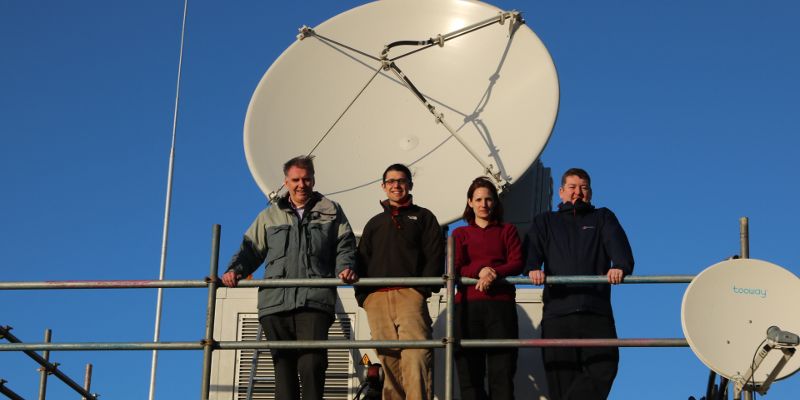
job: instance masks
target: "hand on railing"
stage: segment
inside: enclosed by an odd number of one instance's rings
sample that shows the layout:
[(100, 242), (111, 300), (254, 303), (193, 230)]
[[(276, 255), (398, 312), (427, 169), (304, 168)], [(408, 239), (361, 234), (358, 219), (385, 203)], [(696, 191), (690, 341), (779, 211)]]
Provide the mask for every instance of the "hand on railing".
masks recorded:
[(616, 268), (610, 268), (607, 274), (608, 282), (612, 284), (618, 284), (622, 282), (623, 276), (624, 275), (622, 269)]
[(489, 290), (492, 283), (497, 277), (496, 271), (492, 267), (486, 266), (479, 271), (479, 279), (475, 287), (479, 292), (485, 292)]
[(343, 283), (350, 284), (357, 282), (359, 278), (358, 274), (352, 269), (348, 268), (344, 270), (338, 275), (339, 279), (341, 279)]
[(529, 274), (529, 276), (531, 280), (534, 285), (543, 285), (545, 281), (545, 274), (543, 270), (532, 270)]
[(238, 281), (240, 280), (242, 276), (234, 271), (229, 271), (222, 275), (222, 282), (226, 287), (230, 287), (232, 288), (237, 286), (238, 285)]

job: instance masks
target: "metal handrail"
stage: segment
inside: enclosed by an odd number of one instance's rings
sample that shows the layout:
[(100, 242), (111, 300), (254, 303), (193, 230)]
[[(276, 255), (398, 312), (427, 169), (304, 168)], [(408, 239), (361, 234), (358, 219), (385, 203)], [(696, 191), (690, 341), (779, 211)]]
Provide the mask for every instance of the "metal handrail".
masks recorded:
[[(362, 340), (320, 340), (290, 341), (216, 341), (210, 344), (214, 350), (293, 349), (301, 348), (308, 349), (396, 348), (445, 348), (446, 344), (444, 339), (435, 340), (384, 341)], [(487, 339), (483, 340), (473, 339), (463, 339), (458, 342), (463, 347), (626, 347), (688, 347), (686, 340), (681, 338), (629, 338), (627, 339)], [(43, 350), (58, 351), (149, 350), (202, 350), (206, 347), (202, 341), (186, 341), (184, 342), (92, 342), (74, 343), (22, 343), (0, 344), (0, 351), (28, 351)]]
[[(92, 280), (74, 281), (34, 281), (0, 282), (0, 290), (42, 290), (65, 289), (131, 289), (154, 288), (207, 288), (210, 284), (211, 280), (207, 278), (203, 280)], [(347, 284), (336, 278), (274, 279), (259, 279), (243, 280), (239, 282), (238, 287), (294, 287), (298, 286), (319, 287), (351, 286), (360, 287), (391, 286), (427, 286), (446, 285), (446, 275), (442, 277), (388, 278), (363, 278), (353, 284)], [(624, 278), (621, 284), (687, 283), (691, 282), (695, 275), (651, 275), (645, 276), (631, 275)], [(560, 284), (599, 284), (608, 283), (605, 276), (546, 276), (545, 285)], [(508, 278), (498, 278), (496, 282), (520, 285), (533, 285), (528, 277), (510, 277)], [(459, 284), (471, 285), (477, 283), (477, 278), (456, 277), (455, 281)]]
[[(476, 279), (455, 276), (453, 269), (453, 252), (449, 251), (447, 273), (440, 277), (388, 278), (364, 278), (353, 284), (347, 284), (336, 278), (242, 280), (238, 287), (294, 287), (298, 286), (321, 287), (353, 286), (358, 287), (393, 286), (441, 286), (446, 288), (447, 313), (445, 337), (435, 340), (402, 341), (340, 340), (308, 341), (215, 341), (212, 335), (214, 323), (214, 310), (217, 288), (219, 282), (218, 271), (220, 232), (219, 224), (213, 226), (210, 274), (203, 280), (108, 280), (0, 282), (0, 290), (103, 289), (184, 288), (208, 288), (208, 298), (205, 334), (203, 340), (187, 342), (105, 342), (83, 343), (18, 343), (0, 344), (0, 351), (17, 351), (32, 352), (38, 350), (76, 351), (117, 350), (204, 350), (201, 399), (206, 400), (209, 396), (211, 359), (213, 351), (222, 350), (301, 348), (351, 349), (356, 348), (444, 348), (449, 355), (457, 344), (463, 347), (686, 347), (687, 341), (681, 338), (651, 339), (526, 339), (458, 340), (454, 332), (452, 308), (455, 284), (470, 285), (477, 283)], [(620, 284), (687, 283), (694, 279), (693, 275), (660, 275), (656, 276), (627, 276)], [(572, 284), (608, 284), (606, 276), (546, 276), (545, 285)], [(445, 399), (452, 399), (452, 357), (446, 357)], [(520, 276), (501, 279), (497, 282), (518, 285), (532, 285), (527, 277)], [(453, 247), (452, 240), (448, 240), (448, 251)]]

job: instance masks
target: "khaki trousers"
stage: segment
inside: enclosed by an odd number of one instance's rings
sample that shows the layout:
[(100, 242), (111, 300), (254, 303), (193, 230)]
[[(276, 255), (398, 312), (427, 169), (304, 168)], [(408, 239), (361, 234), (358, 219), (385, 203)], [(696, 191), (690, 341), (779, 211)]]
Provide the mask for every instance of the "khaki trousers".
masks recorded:
[[(432, 337), (431, 327), (432, 323), (425, 299), (421, 293), (412, 288), (401, 288), (395, 290), (372, 292), (364, 302), (364, 308), (367, 314), (373, 340), (426, 340)], [(432, 349), (376, 349), (378, 357), (383, 366), (385, 377), (383, 392), (383, 400), (433, 400), (432, 376), (433, 354)]]

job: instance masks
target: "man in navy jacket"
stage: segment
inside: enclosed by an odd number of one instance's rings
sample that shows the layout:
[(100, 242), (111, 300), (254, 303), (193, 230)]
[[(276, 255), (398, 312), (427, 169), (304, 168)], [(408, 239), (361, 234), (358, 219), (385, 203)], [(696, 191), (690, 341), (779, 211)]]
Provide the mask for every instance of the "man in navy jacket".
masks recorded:
[[(611, 285), (621, 283), (624, 276), (633, 273), (634, 261), (629, 241), (614, 213), (606, 208), (595, 208), (591, 203), (591, 181), (587, 171), (573, 167), (563, 174), (559, 191), (560, 203), (558, 211), (548, 212), (536, 216), (526, 238), (527, 256), (526, 271), (535, 285), (544, 285), (546, 276), (585, 275), (605, 275)], [(611, 288), (606, 284), (545, 285), (543, 297), (544, 309), (542, 323), (542, 338), (617, 338), (610, 298)], [(542, 350), (551, 400), (577, 399), (586, 400), (607, 398), (617, 372), (619, 353), (617, 347), (591, 347), (581, 348), (547, 347)]]

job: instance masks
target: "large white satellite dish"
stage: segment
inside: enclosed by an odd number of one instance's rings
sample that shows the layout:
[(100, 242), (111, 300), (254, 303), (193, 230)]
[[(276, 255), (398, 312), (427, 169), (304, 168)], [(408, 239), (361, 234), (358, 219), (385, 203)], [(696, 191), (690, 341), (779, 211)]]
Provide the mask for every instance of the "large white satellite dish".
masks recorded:
[[(709, 267), (694, 278), (684, 294), (681, 313), (683, 330), (690, 347), (701, 361), (712, 370), (734, 382), (739, 381), (745, 376), (756, 358), (756, 353), (764, 342), (768, 328), (775, 326), (786, 332), (800, 333), (800, 279), (792, 273), (772, 263), (755, 259), (737, 259), (722, 262)], [(755, 372), (752, 379), (746, 380), (758, 385), (764, 382), (781, 358), (781, 351), (769, 353)], [(792, 357), (778, 374), (776, 379), (785, 378), (800, 369), (800, 357)]]
[[(515, 12), (505, 12), (485, 3), (456, 0), (387, 0), (367, 4), (344, 12), (315, 27), (302, 30), (298, 40), (277, 59), (261, 79), (249, 104), (244, 129), (244, 145), (248, 165), (260, 189), (268, 195), (280, 190), (283, 182), (282, 163), (297, 155), (314, 154), (316, 170), (316, 190), (342, 204), (354, 230), (359, 234), (370, 217), (381, 210), (377, 202), (385, 197), (380, 188), (381, 174), (388, 165), (399, 162), (410, 166), (413, 176), (415, 202), (432, 210), (442, 224), (457, 220), (464, 208), (466, 188), (474, 177), (494, 173), (499, 185), (514, 183), (539, 156), (550, 136), (558, 112), (559, 92), (556, 70), (547, 49)], [(430, 40), (425, 44), (398, 41), (425, 41)]]

